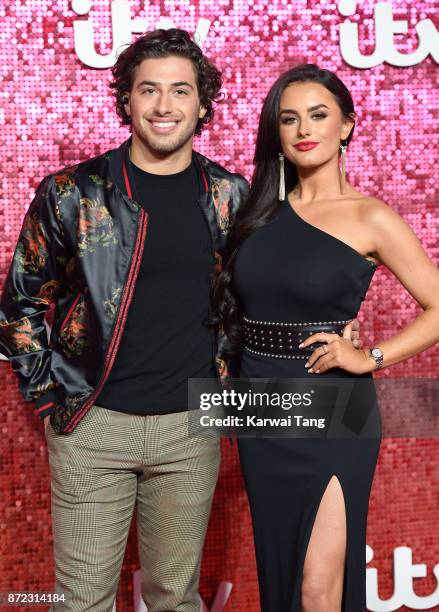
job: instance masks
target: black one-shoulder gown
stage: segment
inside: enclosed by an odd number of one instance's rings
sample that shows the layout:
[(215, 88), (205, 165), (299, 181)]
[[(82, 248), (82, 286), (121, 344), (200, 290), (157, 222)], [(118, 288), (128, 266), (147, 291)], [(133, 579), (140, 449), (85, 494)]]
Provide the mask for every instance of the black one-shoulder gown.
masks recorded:
[[(241, 464), (250, 504), (254, 531), (262, 612), (300, 612), (303, 565), (314, 521), (326, 487), (333, 476), (339, 480), (343, 494), (346, 513), (347, 543), (342, 612), (363, 612), (366, 607), (365, 578), (365, 556), (367, 513), (371, 485), (379, 451), (381, 431), (379, 414), (371, 374), (363, 377), (368, 389), (366, 400), (369, 404), (362, 434), (318, 439), (264, 437), (238, 440)], [(246, 317), (251, 320), (294, 323), (336, 321), (355, 318), (377, 266), (340, 240), (304, 221), (285, 200), (281, 205), (279, 214), (267, 225), (256, 231), (242, 244), (235, 263), (234, 283)], [(349, 373), (334, 369), (320, 375), (307, 374), (303, 360), (290, 360), (256, 355), (244, 350), (241, 369), (241, 378), (349, 378)], [(355, 415), (356, 405), (351, 405), (346, 409)]]

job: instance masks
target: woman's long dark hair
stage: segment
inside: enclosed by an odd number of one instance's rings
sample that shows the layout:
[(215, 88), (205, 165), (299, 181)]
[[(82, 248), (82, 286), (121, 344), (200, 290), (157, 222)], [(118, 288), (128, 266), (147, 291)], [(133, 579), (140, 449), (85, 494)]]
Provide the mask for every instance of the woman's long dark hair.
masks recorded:
[[(282, 74), (270, 89), (262, 108), (257, 135), (255, 153), (253, 161), (255, 167), (247, 200), (238, 211), (229, 241), (223, 270), (216, 279), (213, 292), (214, 308), (218, 322), (222, 324), (229, 341), (229, 351), (233, 354), (242, 349), (242, 309), (233, 287), (233, 267), (239, 249), (244, 240), (254, 232), (268, 223), (278, 212), (282, 203), (278, 199), (280, 174), (279, 169), (279, 154), (281, 150), (279, 131), (280, 100), (283, 92), (289, 85), (299, 82), (313, 82), (321, 84), (333, 94), (341, 110), (343, 117), (351, 119), (354, 112), (353, 100), (347, 88), (335, 74), (314, 64), (302, 64)], [(290, 192), (297, 185), (298, 177), (296, 166), (285, 158), (285, 183), (286, 193)], [(352, 129), (344, 144), (349, 144), (353, 133)]]

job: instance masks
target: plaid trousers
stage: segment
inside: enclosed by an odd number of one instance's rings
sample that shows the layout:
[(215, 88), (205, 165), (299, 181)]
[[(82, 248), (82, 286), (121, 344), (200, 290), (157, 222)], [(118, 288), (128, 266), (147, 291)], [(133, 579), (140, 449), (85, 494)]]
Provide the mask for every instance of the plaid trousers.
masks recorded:
[(55, 434), (49, 423), (46, 429), (51, 474), (52, 514), (56, 576), (55, 592), (65, 594), (65, 603), (52, 605), (51, 610), (110, 612), (115, 598), (130, 525), (136, 502), (139, 554), (142, 577), (142, 596), (150, 612), (200, 612), (198, 588), (201, 555), (219, 468), (220, 452), (218, 438), (189, 437), (188, 432), (188, 412), (160, 415), (139, 416), (113, 411), (94, 405), (70, 435)]

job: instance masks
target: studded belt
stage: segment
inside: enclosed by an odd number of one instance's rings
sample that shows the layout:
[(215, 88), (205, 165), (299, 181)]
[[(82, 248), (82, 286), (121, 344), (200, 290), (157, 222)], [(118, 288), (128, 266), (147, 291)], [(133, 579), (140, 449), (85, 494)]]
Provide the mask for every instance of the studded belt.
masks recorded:
[(304, 349), (299, 349), (298, 345), (310, 336), (320, 332), (342, 334), (343, 328), (352, 320), (294, 323), (251, 320), (244, 316), (244, 350), (250, 353), (266, 357), (285, 359), (307, 359), (310, 354), (323, 343), (317, 342)]

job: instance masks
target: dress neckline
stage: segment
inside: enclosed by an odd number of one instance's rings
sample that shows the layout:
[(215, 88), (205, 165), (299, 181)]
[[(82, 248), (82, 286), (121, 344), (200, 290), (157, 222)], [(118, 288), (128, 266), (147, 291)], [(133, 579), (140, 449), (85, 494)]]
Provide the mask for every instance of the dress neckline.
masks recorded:
[(295, 218), (305, 225), (326, 236), (340, 244), (351, 251), (355, 255), (368, 265), (377, 268), (378, 266), (373, 260), (363, 255), (350, 245), (342, 240), (320, 228), (308, 222), (299, 215), (287, 197), (285, 197), (284, 204), (288, 207)]

